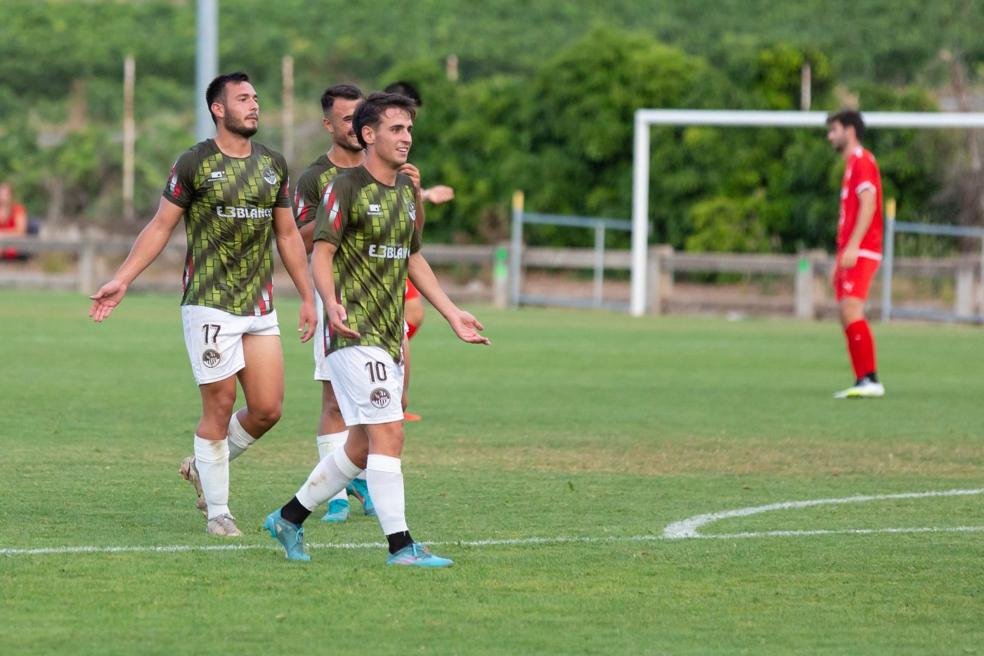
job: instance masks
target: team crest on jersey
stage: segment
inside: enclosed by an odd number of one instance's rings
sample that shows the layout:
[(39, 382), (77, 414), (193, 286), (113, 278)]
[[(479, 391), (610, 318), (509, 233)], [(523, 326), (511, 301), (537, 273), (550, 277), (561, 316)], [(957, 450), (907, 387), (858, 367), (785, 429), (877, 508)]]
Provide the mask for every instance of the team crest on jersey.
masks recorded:
[(273, 168), (268, 166), (264, 169), (263, 174), (263, 178), (267, 183), (271, 185), (275, 185), (278, 181), (278, 177), (276, 173)]
[(379, 409), (383, 409), (387, 407), (391, 400), (391, 396), (387, 390), (383, 388), (375, 388), (370, 394), (370, 403), (375, 407)]
[(411, 222), (416, 222), (416, 209), (414, 201), (409, 201), (407, 206), (408, 212)]
[(202, 361), (204, 365), (209, 368), (214, 368), (220, 363), (221, 357), (220, 353), (214, 349), (206, 349), (202, 355)]

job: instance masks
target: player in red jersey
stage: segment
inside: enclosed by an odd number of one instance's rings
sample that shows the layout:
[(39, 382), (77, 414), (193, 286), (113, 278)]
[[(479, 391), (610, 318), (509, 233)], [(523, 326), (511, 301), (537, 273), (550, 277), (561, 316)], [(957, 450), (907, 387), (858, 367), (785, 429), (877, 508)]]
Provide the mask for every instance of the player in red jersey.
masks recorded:
[(856, 380), (855, 385), (834, 394), (834, 398), (875, 398), (884, 396), (884, 388), (877, 378), (874, 340), (864, 313), (864, 307), (872, 280), (879, 266), (882, 255), (883, 223), (881, 177), (874, 156), (861, 145), (865, 127), (860, 113), (852, 110), (841, 110), (827, 117), (828, 141), (845, 159), (845, 169), (840, 192), (840, 208), (837, 239), (837, 250), (833, 281), (841, 319)]

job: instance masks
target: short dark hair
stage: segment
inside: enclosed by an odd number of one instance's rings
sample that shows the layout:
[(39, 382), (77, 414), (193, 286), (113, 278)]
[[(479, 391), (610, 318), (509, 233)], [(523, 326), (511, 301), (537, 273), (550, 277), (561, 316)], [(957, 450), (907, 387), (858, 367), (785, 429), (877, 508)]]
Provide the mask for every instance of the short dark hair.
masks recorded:
[(211, 105), (219, 98), (224, 96), (225, 88), (227, 84), (236, 84), (250, 81), (249, 76), (243, 72), (234, 72), (220, 75), (213, 79), (208, 86), (206, 92), (206, 103), (213, 121), (217, 125), (217, 118), (211, 110)]
[(421, 107), (423, 103), (420, 94), (414, 85), (405, 81), (396, 81), (385, 87), (384, 91), (387, 93), (393, 93), (402, 95), (411, 99), (417, 107)]
[(362, 129), (365, 125), (375, 129), (379, 126), (382, 116), (387, 109), (395, 108), (406, 111), (413, 120), (416, 114), (416, 104), (408, 97), (401, 94), (392, 93), (374, 92), (367, 97), (357, 108), (353, 121), (354, 130), (360, 144), (363, 148), (367, 147), (362, 135)]
[(826, 121), (828, 126), (835, 122), (839, 123), (845, 127), (854, 127), (856, 137), (859, 142), (863, 140), (865, 129), (865, 125), (861, 113), (855, 110), (849, 109), (842, 109), (829, 115)]
[(357, 86), (349, 84), (337, 84), (327, 88), (322, 95), (320, 100), (324, 115), (327, 116), (332, 109), (335, 99), (340, 98), (350, 100), (361, 100), (364, 96), (362, 92)]

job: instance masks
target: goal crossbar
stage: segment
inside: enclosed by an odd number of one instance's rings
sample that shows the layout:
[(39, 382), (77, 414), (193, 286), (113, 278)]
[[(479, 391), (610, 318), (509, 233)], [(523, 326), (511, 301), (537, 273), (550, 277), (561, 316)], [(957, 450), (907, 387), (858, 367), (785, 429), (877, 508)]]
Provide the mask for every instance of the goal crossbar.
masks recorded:
[[(630, 312), (632, 316), (642, 316), (646, 309), (647, 255), (649, 235), (649, 192), (650, 128), (655, 125), (678, 126), (824, 128), (828, 114), (824, 112), (790, 111), (714, 110), (674, 110), (640, 109), (635, 112), (634, 121), (632, 222), (632, 255)], [(925, 112), (863, 112), (866, 127), (877, 128), (944, 129), (963, 129), (984, 128), (984, 113)]]

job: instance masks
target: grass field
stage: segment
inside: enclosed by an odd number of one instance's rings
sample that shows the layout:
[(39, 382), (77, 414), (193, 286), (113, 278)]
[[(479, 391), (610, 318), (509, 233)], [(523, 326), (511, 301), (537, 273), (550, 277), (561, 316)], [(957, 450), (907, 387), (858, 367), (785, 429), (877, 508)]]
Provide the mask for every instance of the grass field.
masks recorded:
[[(632, 319), (614, 314), (532, 309), (508, 312), (476, 308), (494, 344), (490, 349), (460, 345), (433, 311), (414, 344), (413, 408), (425, 421), (409, 426), (405, 455), (409, 521), (414, 534), (457, 562), (449, 571), (387, 569), (377, 523), (360, 515), (339, 527), (307, 522), (312, 563), (289, 563), (259, 526), (265, 514), (292, 496), (316, 459), (313, 436), (319, 401), (308, 347), (293, 337), (296, 305), (281, 303), (288, 392), (281, 424), (232, 467), (232, 508), (246, 534), (237, 550), (207, 548), (231, 544), (207, 537), (190, 488), (175, 472), (188, 452), (200, 406), (181, 338), (177, 297), (132, 296), (105, 325), (90, 324), (82, 296), (2, 291), (0, 297), (3, 366), (0, 384), (0, 654), (137, 654), (320, 653), (525, 654), (531, 653), (984, 654), (984, 494), (901, 498), (777, 510), (711, 521), (699, 529), (703, 535), (759, 533), (746, 538), (666, 539), (666, 526), (694, 516), (788, 501), (984, 488), (984, 332), (968, 327), (904, 324), (874, 327), (888, 396), (880, 401), (834, 402), (829, 394), (851, 381), (842, 339), (834, 323), (683, 318)], [(888, 532), (884, 529), (958, 528), (965, 531)]]

